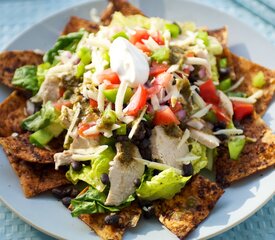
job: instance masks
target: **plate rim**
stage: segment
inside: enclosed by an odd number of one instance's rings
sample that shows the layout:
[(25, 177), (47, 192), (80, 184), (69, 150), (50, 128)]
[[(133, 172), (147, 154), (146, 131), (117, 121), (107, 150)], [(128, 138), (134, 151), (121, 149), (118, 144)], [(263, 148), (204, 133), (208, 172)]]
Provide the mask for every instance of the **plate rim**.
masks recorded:
[[(22, 36), (28, 33), (31, 29), (52, 18), (56, 17), (61, 14), (63, 14), (75, 8), (80, 7), (86, 5), (91, 5), (90, 7), (92, 8), (92, 4), (96, 2), (106, 2), (103, 0), (86, 0), (85, 2), (79, 3), (74, 4), (73, 6), (67, 7), (61, 10), (51, 14), (46, 17), (40, 19), (37, 23), (33, 24), (14, 36), (8, 43), (3, 46), (3, 51), (7, 51), (10, 46)], [(241, 217), (229, 226), (223, 228), (211, 234), (208, 234), (207, 238), (211, 238), (215, 236), (219, 235), (231, 229), (237, 225), (243, 222), (254, 214), (265, 205), (266, 205), (275, 194), (275, 188), (272, 193), (267, 197), (255, 208), (248, 214), (242, 217)], [(196, 7), (202, 7), (207, 9), (211, 9), (213, 11), (221, 13), (227, 16), (231, 20), (236, 21), (242, 25), (250, 31), (260, 36), (268, 42), (274, 46), (270, 40), (265, 36), (261, 34), (246, 23), (241, 21), (235, 17), (221, 10), (205, 4), (202, 2), (194, 2), (191, 0), (178, 0), (183, 2), (187, 2), (191, 4), (196, 5)], [(8, 209), (9, 209), (14, 213), (22, 220), (39, 231), (51, 237), (59, 239), (65, 239), (51, 232), (46, 230), (33, 222), (29, 220), (18, 212), (12, 205), (8, 203), (0, 193), (0, 199)], [(137, 1), (140, 2), (140, 0)]]

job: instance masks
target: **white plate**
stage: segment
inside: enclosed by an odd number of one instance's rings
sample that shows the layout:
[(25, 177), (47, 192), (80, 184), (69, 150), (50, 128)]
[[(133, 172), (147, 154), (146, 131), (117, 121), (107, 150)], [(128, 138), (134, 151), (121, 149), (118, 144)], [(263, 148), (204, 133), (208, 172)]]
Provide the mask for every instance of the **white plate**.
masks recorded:
[[(136, 1), (144, 12), (149, 16), (158, 16), (173, 20), (177, 20), (182, 21), (187, 20), (196, 22), (200, 26), (207, 26), (210, 28), (216, 28), (226, 25), (229, 27), (229, 40), (231, 49), (236, 53), (249, 58), (270, 68), (275, 68), (273, 56), (271, 53), (275, 52), (274, 48), (269, 42), (256, 32), (237, 20), (223, 13), (211, 8), (188, 1), (172, 0), (148, 0), (146, 1)], [(86, 240), (97, 239), (95, 234), (92, 233), (87, 226), (76, 218), (72, 218), (69, 211), (64, 208), (61, 203), (55, 200), (50, 194), (46, 194), (30, 199), (24, 198), (17, 177), (13, 172), (2, 150), (0, 152), (0, 196), (4, 203), (16, 213), (25, 221), (41, 231), (59, 239), (79, 239)], [(274, 192), (275, 173), (272, 168), (260, 174), (252, 176), (228, 188), (210, 215), (189, 237), (189, 239), (202, 239), (212, 237), (229, 229), (244, 220), (265, 204), (272, 196)], [(101, 1), (93, 1), (64, 11), (50, 17), (29, 29), (9, 44), (7, 50), (22, 49), (41, 49), (45, 50), (51, 47), (67, 21), (71, 15), (76, 15), (81, 17), (88, 18), (90, 8), (95, 7), (100, 11), (104, 8), (106, 3)], [(176, 239), (176, 237), (163, 227), (155, 220), (146, 221), (142, 220), (136, 228), (126, 232), (125, 239)], [(275, 104), (271, 105), (264, 118), (268, 125), (275, 129)], [(0, 92), (0, 100), (3, 100), (10, 92), (5, 88), (1, 87)]]

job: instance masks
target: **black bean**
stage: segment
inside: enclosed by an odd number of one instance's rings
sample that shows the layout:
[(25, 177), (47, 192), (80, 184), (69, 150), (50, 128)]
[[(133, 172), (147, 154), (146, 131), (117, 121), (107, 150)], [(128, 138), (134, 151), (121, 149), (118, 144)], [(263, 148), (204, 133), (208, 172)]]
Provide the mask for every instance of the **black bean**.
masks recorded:
[(226, 68), (221, 68), (219, 69), (219, 73), (221, 77), (227, 77), (230, 73), (230, 68), (228, 67)]
[(60, 199), (64, 197), (62, 189), (58, 188), (54, 188), (53, 190), (52, 188), (52, 194), (58, 199)]
[(134, 180), (134, 183), (135, 187), (139, 188), (138, 187), (140, 186), (141, 182), (142, 181), (138, 178)]
[(72, 167), (74, 171), (80, 171), (82, 168), (82, 163), (81, 163), (77, 161), (73, 161), (71, 164)]
[(228, 136), (224, 134), (223, 134), (216, 135), (217, 138), (222, 141), (226, 140), (228, 137)]
[(192, 175), (194, 171), (193, 167), (191, 163), (187, 164), (183, 164), (182, 171), (183, 172), (182, 175), (185, 176), (191, 176)]
[(100, 178), (102, 183), (105, 185), (111, 184), (110, 183), (110, 182), (108, 174), (104, 173), (103, 173)]
[(200, 93), (200, 92), (199, 88), (195, 88), (195, 90), (199, 95)]
[(71, 197), (63, 197), (65, 198), (61, 198), (63, 199), (61, 200), (64, 206), (69, 207), (69, 206), (71, 202)]
[(219, 130), (227, 128), (226, 127), (226, 123), (222, 122), (218, 122), (214, 124), (213, 130), (214, 132)]
[(146, 131), (145, 137), (150, 138), (152, 134), (152, 131), (150, 127), (148, 127), (147, 126)]
[(142, 140), (139, 145), (139, 148), (143, 149), (150, 148), (150, 140), (145, 138), (145, 139)]
[(143, 209), (143, 214), (144, 218), (148, 219), (154, 216), (155, 214), (155, 210), (154, 206), (147, 206), (149, 207), (145, 207), (141, 208)]
[(152, 203), (150, 201), (141, 199), (138, 198), (138, 203), (141, 208), (146, 207), (148, 207), (152, 205)]
[(235, 120), (233, 122), (235, 127), (238, 129), (242, 129), (243, 131), (244, 127), (243, 126), (239, 121)]
[(119, 224), (119, 215), (115, 214), (110, 214), (112, 215), (107, 215), (104, 220), (107, 225), (112, 225), (114, 226)]
[(121, 136), (117, 136), (116, 140), (119, 142), (129, 141), (129, 140), (128, 136), (124, 135), (119, 135)]
[(143, 149), (139, 149), (140, 151), (140, 153), (142, 157), (143, 158), (147, 160), (151, 160), (150, 161), (152, 160), (152, 155), (150, 147), (149, 148)]
[(70, 196), (71, 198), (75, 198), (79, 193), (79, 190), (74, 187), (71, 192)]
[(73, 188), (73, 186), (68, 186), (64, 188), (63, 187), (62, 193), (64, 197), (70, 196)]

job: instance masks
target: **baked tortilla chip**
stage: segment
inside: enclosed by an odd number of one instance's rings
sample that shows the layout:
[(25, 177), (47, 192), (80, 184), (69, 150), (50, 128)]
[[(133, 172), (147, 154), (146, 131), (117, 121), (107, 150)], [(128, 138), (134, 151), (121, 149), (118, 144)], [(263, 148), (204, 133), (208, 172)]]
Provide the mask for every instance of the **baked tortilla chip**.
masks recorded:
[(224, 191), (215, 183), (197, 174), (182, 190), (182, 191), (169, 200), (159, 200), (154, 203), (156, 216), (160, 219), (158, 220), (173, 233), (182, 239), (186, 237), (191, 231), (207, 217)]
[(52, 189), (69, 183), (65, 176), (65, 171), (59, 170), (58, 171), (54, 170), (54, 165), (50, 164), (44, 165), (46, 164), (39, 164), (26, 162), (19, 159), (12, 155), (7, 153), (8, 159), (13, 169), (19, 178), (21, 186), (26, 197), (28, 198), (33, 197), (41, 193)]
[(42, 63), (43, 62), (42, 57), (43, 59), (43, 55), (35, 52), (34, 51), (30, 51), (24, 50), (26, 51), (7, 51), (0, 53), (0, 82), (7, 86), (11, 88), (16, 88), (11, 83), (14, 73), (16, 69), (25, 65), (38, 65)]
[(26, 99), (25, 97), (16, 91), (15, 91), (7, 97), (0, 105), (0, 110), (1, 116), (6, 116), (0, 118), (0, 137), (5, 137), (9, 136), (13, 133), (15, 132), (20, 133), (22, 132), (20, 125), (23, 119), (27, 118), (26, 117), (25, 113)]
[(131, 15), (135, 15), (139, 14), (140, 15), (144, 15), (141, 10), (137, 8), (128, 2), (124, 0), (109, 0), (109, 3), (104, 11), (102, 12), (101, 17), (101, 23), (104, 25), (109, 25), (112, 19), (112, 16), (114, 12), (118, 11), (122, 13), (123, 15), (127, 16)]
[(250, 118), (246, 118), (243, 123), (245, 136), (257, 139), (257, 141), (253, 143), (246, 143), (245, 147), (238, 160), (231, 160), (229, 156), (228, 150), (226, 146), (220, 146), (217, 159), (215, 164), (216, 166), (216, 180), (221, 186), (226, 187), (232, 183), (257, 172), (268, 168), (275, 165), (275, 136), (260, 117), (256, 113)]
[(228, 30), (226, 26), (223, 27), (218, 29), (211, 30), (207, 30), (208, 34), (211, 36), (216, 37), (218, 41), (222, 44), (223, 47), (227, 47), (228, 43)]
[(96, 214), (82, 214), (79, 218), (89, 226), (101, 239), (106, 240), (118, 240), (122, 239), (123, 234), (125, 233), (126, 229), (131, 228), (136, 226), (140, 218), (142, 211), (140, 207), (139, 207), (137, 203), (133, 203), (132, 205), (121, 210), (118, 214), (120, 217), (119, 226), (115, 226), (107, 225), (106, 224), (104, 220), (105, 218), (108, 214), (102, 214), (104, 213)]
[(264, 92), (263, 96), (255, 103), (255, 108), (257, 113), (261, 116), (264, 114), (267, 109), (268, 106), (271, 101), (274, 94), (275, 88), (275, 71), (266, 68), (250, 61), (242, 57), (240, 57), (232, 53), (231, 54), (233, 62), (234, 71), (236, 75), (237, 80), (243, 76), (245, 79), (244, 81), (236, 91), (240, 91), (246, 93), (247, 95), (251, 95), (260, 89), (253, 87), (252, 82), (252, 78), (260, 71), (264, 72), (266, 84), (261, 88)]
[(21, 160), (30, 162), (43, 164), (50, 163), (54, 163), (54, 160), (53, 155), (58, 151), (54, 149), (52, 150), (51, 150), (39, 148), (35, 146), (30, 143), (29, 138), (30, 133), (24, 133), (14, 137), (11, 136), (3, 138), (0, 138), (0, 143), (5, 151), (6, 152), (10, 154), (12, 154), (17, 158), (21, 159)]
[(94, 33), (98, 31), (99, 29), (99, 25), (90, 21), (76, 16), (72, 16), (69, 21), (66, 25), (62, 33), (62, 35), (66, 35), (66, 34), (79, 31), (82, 28), (89, 32)]

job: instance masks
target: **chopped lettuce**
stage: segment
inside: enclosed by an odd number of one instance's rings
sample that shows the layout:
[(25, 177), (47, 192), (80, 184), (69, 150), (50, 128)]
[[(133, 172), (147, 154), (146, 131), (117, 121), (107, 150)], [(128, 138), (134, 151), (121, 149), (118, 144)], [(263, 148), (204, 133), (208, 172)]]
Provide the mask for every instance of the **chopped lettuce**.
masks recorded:
[(98, 156), (91, 159), (91, 163), (92, 167), (90, 166), (83, 166), (81, 170), (79, 171), (74, 171), (71, 166), (70, 168), (66, 174), (67, 179), (73, 183), (73, 184), (77, 184), (78, 181), (81, 180), (91, 185), (99, 191), (101, 192), (105, 189), (105, 185), (101, 182), (100, 178), (103, 173), (108, 173), (109, 171), (109, 165), (110, 161), (112, 161), (115, 155), (115, 153), (111, 147), (109, 147)]
[(12, 80), (12, 84), (16, 86), (24, 88), (24, 89), (32, 91), (33, 95), (35, 95), (39, 89), (39, 87), (37, 77), (37, 67), (32, 65), (27, 65), (16, 69), (16, 70)]
[(219, 75), (217, 65), (216, 57), (214, 55), (210, 54), (209, 54), (211, 69), (212, 80), (215, 82), (219, 82)]
[(165, 170), (161, 172), (157, 175), (151, 178), (150, 180), (142, 182), (140, 186), (136, 191), (137, 194), (139, 198), (146, 200), (151, 201), (158, 199), (169, 199), (171, 198), (183, 188), (186, 183), (190, 178), (191, 177), (184, 177), (178, 174), (171, 168)]
[(196, 174), (202, 169), (206, 167), (208, 162), (207, 153), (207, 148), (203, 145), (195, 141), (192, 141), (191, 144), (191, 153), (197, 156), (200, 156), (200, 158), (192, 161), (192, 165), (194, 170), (194, 175)]
[(107, 196), (104, 192), (100, 192), (94, 188), (93, 187), (89, 187), (89, 189), (84, 193), (78, 196), (74, 199), (71, 202), (73, 209), (72, 213), (71, 213), (73, 217), (77, 217), (81, 214), (92, 214), (99, 213), (112, 212), (116, 212), (120, 211), (123, 207), (129, 206), (130, 203), (136, 199), (131, 195), (119, 206), (108, 206), (104, 205), (104, 204), (106, 200)]
[(112, 21), (110, 25), (111, 26), (117, 26), (133, 28), (142, 27), (148, 29), (150, 28), (150, 19), (146, 17), (141, 15), (137, 15), (125, 16), (121, 13), (119, 12), (115, 12), (112, 17)]
[(165, 47), (162, 47), (154, 51), (151, 57), (154, 60), (159, 63), (163, 62), (164, 61), (169, 60), (170, 52), (169, 48)]
[(208, 35), (209, 42), (208, 47), (207, 45), (208, 51), (214, 55), (218, 55), (222, 54), (223, 50), (223, 48), (221, 44), (215, 37), (209, 36)]
[(51, 102), (47, 102), (41, 109), (41, 110), (30, 116), (23, 121), (21, 126), (24, 130), (35, 131), (36, 131), (47, 126), (52, 122), (56, 121), (58, 114), (55, 109)]
[(76, 50), (78, 44), (82, 37), (84, 33), (83, 29), (78, 32), (70, 33), (67, 35), (60, 36), (57, 41), (54, 45), (52, 49), (51, 49), (47, 52), (46, 53), (43, 58), (44, 62), (54, 63), (55, 57), (58, 56), (60, 50), (65, 50), (73, 52)]
[(39, 65), (38, 64), (37, 70), (37, 74), (38, 86), (40, 87), (44, 80), (45, 80), (45, 76), (48, 70), (51, 66), (51, 64), (47, 62), (46, 62), (44, 63), (43, 63)]

